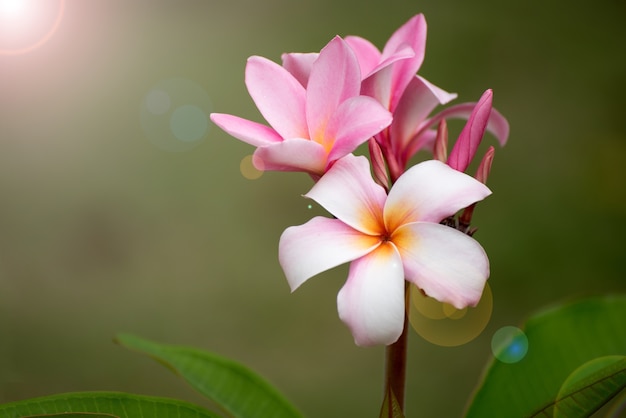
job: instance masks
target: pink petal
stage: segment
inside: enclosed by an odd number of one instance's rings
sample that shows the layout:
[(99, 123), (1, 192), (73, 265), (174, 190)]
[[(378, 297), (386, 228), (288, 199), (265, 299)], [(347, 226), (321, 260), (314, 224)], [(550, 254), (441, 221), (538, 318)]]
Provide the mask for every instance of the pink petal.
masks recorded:
[(359, 66), (356, 57), (350, 47), (339, 37), (335, 37), (322, 50), (318, 58), (313, 64), (306, 92), (306, 117), (308, 122), (310, 138), (314, 140), (322, 139), (329, 119), (343, 101), (359, 94), (361, 80)]
[(491, 90), (487, 90), (482, 96), (478, 103), (473, 110), (469, 118), (453, 148), (449, 155), (447, 162), (451, 167), (459, 171), (465, 171), (473, 159), (482, 139), (487, 126), (492, 107), (493, 94)]
[(437, 223), (461, 209), (488, 196), (491, 192), (486, 186), (475, 179), (450, 167), (444, 163), (434, 160), (429, 160), (413, 166), (402, 175), (391, 188), (384, 209), (384, 217), (388, 232), (392, 231), (404, 224), (420, 221)]
[(366, 77), (364, 77), (361, 88), (361, 93), (377, 99), (383, 106), (392, 111), (395, 109), (395, 102), (392, 102), (393, 90), (392, 90), (394, 71), (394, 65), (396, 62), (413, 58), (416, 54), (408, 45), (404, 45), (392, 55), (384, 58)]
[(383, 50), (382, 54), (383, 60), (387, 57), (394, 54), (399, 49), (407, 45), (413, 50), (414, 54), (412, 58), (399, 61), (393, 65), (393, 70), (391, 90), (391, 110), (395, 107), (406, 87), (413, 78), (423, 62), (425, 53), (427, 26), (425, 19), (421, 13), (412, 18), (397, 30), (390, 38)]
[(407, 280), (413, 282), (428, 295), (440, 301), (451, 304), (458, 309), (476, 305), (480, 299), (485, 283), (489, 276), (489, 263), (486, 253), (477, 241), (457, 230), (450, 227), (438, 224), (417, 222), (404, 225), (396, 231), (392, 237), (392, 241), (397, 247), (401, 255)]
[(283, 67), (289, 71), (306, 89), (313, 62), (318, 58), (319, 54), (317, 53), (287, 53), (282, 55), (282, 59)]
[(279, 261), (292, 291), (296, 290), (300, 285), (310, 278), (322, 272), (342, 264), (356, 259), (368, 253), (378, 246), (380, 241), (376, 238), (365, 235), (349, 227), (339, 220), (322, 217), (315, 217), (303, 225), (290, 227), (285, 230), (281, 236), (279, 243)]
[(404, 322), (405, 301), (404, 294), (404, 274), (402, 262), (397, 250), (392, 244), (386, 243), (367, 255), (352, 262), (347, 281), (338, 294), (337, 301), (339, 317), (350, 328), (356, 344), (360, 346), (389, 345), (396, 341), (402, 333)]
[(258, 170), (291, 171), (301, 171), (323, 175), (327, 164), (327, 154), (325, 149), (319, 144), (311, 140), (299, 138), (292, 138), (282, 142), (263, 147), (257, 148), (254, 155), (254, 163)]
[(381, 52), (372, 43), (365, 39), (357, 36), (347, 36), (345, 39), (346, 43), (351, 47), (355, 54), (359, 63), (362, 77), (363, 78), (367, 77), (370, 73), (379, 63), (381, 59)]
[[(423, 123), (418, 130), (421, 132), (438, 124), (441, 119), (447, 119), (451, 118), (460, 119), (468, 119), (477, 103), (475, 102), (469, 102), (456, 105), (449, 107)], [(486, 129), (495, 136), (501, 146), (505, 145), (507, 141), (509, 133), (509, 124), (505, 117), (495, 109), (492, 109)]]
[(363, 96), (358, 96), (347, 100), (341, 104), (329, 121), (324, 139), (324, 144), (328, 147), (332, 147), (329, 156), (329, 162), (338, 159), (352, 152), (360, 145), (387, 127), (392, 122), (392, 115), (386, 110), (374, 98)]
[(212, 113), (209, 118), (219, 127), (232, 136), (240, 140), (257, 147), (271, 144), (279, 142), (283, 140), (274, 130), (267, 126), (232, 115), (216, 113)]
[(308, 138), (308, 132), (305, 113), (305, 89), (286, 69), (275, 63), (262, 57), (253, 56), (248, 59), (245, 74), (246, 85), (251, 96), (261, 113), (271, 126), (284, 138)]
[(404, 150), (415, 133), (418, 127), (438, 105), (447, 103), (458, 96), (454, 93), (449, 93), (435, 86), (420, 76), (416, 76), (410, 82), (400, 100), (394, 113), (394, 120), (390, 128), (390, 135), (393, 140), (393, 146), (398, 150)]
[(382, 221), (382, 211), (386, 196), (385, 190), (379, 185), (374, 182), (370, 174), (369, 161), (363, 156), (356, 157), (350, 154), (337, 161), (322, 177), (305, 196), (313, 199), (340, 220), (365, 234), (378, 235), (384, 232)]

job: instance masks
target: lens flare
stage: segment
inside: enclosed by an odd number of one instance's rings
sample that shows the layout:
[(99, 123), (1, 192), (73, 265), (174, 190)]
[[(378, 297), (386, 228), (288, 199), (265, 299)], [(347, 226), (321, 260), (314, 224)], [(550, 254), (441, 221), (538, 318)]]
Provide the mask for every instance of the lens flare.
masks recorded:
[(143, 132), (150, 142), (162, 150), (173, 152), (184, 152), (194, 148), (206, 138), (210, 127), (209, 122), (209, 115), (212, 107), (210, 99), (205, 90), (198, 84), (190, 80), (182, 78), (171, 78), (159, 81), (147, 91), (141, 103), (140, 110), (140, 121)]
[(516, 327), (510, 326), (506, 326), (501, 328), (493, 335), (491, 344), (493, 353), (495, 358), (504, 363), (509, 363), (509, 364), (518, 362), (526, 356), (528, 349), (528, 338), (522, 330)]
[(423, 294), (415, 285), (411, 285), (409, 302), (407, 305), (409, 320), (412, 327), (422, 338), (436, 345), (452, 347), (468, 343), (482, 333), (491, 316), (493, 303), (491, 290), (487, 282), (480, 301), (476, 307), (458, 310), (452, 305), (440, 302)]
[(252, 155), (248, 155), (241, 160), (240, 166), (240, 170), (243, 176), (249, 180), (253, 180), (257, 179), (261, 177), (263, 173), (263, 171), (256, 168), (253, 162), (254, 157)]
[(43, 45), (52, 37), (60, 25), (64, 12), (65, 0), (0, 0), (0, 55), (17, 55), (29, 52)]

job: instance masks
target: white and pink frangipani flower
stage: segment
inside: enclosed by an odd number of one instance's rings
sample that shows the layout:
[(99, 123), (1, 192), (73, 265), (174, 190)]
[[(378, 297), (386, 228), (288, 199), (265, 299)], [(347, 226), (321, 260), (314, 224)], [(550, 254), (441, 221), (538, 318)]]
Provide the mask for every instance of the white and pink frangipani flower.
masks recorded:
[(353, 151), (360, 145), (389, 125), (392, 119), (391, 114), (372, 98), (360, 95), (361, 79), (359, 64), (352, 50), (342, 38), (336, 37), (322, 49), (318, 56), (310, 57), (306, 86), (295, 76), (283, 67), (265, 58), (254, 56), (248, 59), (245, 75), (246, 87), (259, 110), (271, 127), (231, 115), (212, 113), (211, 120), (232, 136), (257, 147), (253, 160), (257, 168), (262, 170), (305, 171), (318, 178), (338, 159)]
[(336, 162), (305, 196), (314, 200), (337, 218), (316, 217), (302, 225), (287, 228), (281, 236), (279, 246), (279, 260), (292, 291), (314, 275), (350, 261), (349, 276), (337, 298), (339, 317), (349, 326), (357, 345), (392, 344), (401, 335), (404, 324), (405, 296), (405, 280), (415, 284), (430, 296), (440, 301), (449, 303), (460, 309), (477, 305), (489, 274), (489, 262), (483, 248), (472, 238), (455, 229), (439, 224), (441, 220), (477, 201), (481, 200), (491, 193), (485, 185), (439, 161), (431, 160), (413, 166), (398, 179), (387, 195), (384, 189), (372, 180), (367, 158), (348, 155)]

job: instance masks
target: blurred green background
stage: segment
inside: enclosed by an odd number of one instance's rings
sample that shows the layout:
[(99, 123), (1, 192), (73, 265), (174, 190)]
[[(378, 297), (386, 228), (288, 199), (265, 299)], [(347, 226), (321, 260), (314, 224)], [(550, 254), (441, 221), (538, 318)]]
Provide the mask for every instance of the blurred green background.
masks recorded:
[(490, 338), (501, 326), (517, 325), (532, 312), (551, 303), (585, 295), (625, 291), (626, 130), (624, 126), (626, 3), (621, 1), (571, 2), (468, 0), (376, 1), (306, 0), (133, 0), (67, 0), (59, 28), (43, 46), (24, 54), (0, 56), (0, 403), (65, 391), (114, 390), (203, 401), (165, 368), (111, 343), (117, 332), (130, 332), (165, 343), (199, 346), (241, 361), (273, 382), (309, 417), (377, 417), (382, 392), (383, 348), (358, 348), (336, 315), (335, 297), (348, 272), (345, 266), (319, 276), (291, 295), (277, 260), (277, 243), (282, 230), (323, 212), (299, 196), (312, 185), (304, 174), (266, 173), (254, 181), (241, 176), (240, 161), (254, 150), (210, 125), (202, 139), (194, 142), (196, 131), (179, 134), (187, 142), (175, 139), (164, 118), (145, 116), (146, 97), (159, 85), (205, 109), (261, 120), (242, 83), (245, 59), (254, 54), (278, 61), (282, 52), (320, 50), (335, 34), (364, 36), (381, 47), (392, 32), (416, 13), (423, 12), (429, 25), (426, 59), (420, 73), (433, 83), (459, 95), (458, 103), (477, 100), (486, 88), (494, 89), (494, 104), (512, 124), (508, 146), (497, 149), (489, 185), (495, 193), (476, 210), (477, 239), (486, 247), (492, 266), (493, 315), (485, 331), (470, 343), (454, 348), (435, 346), (414, 333), (410, 336), (407, 400), (407, 416), (459, 417), (490, 355)]

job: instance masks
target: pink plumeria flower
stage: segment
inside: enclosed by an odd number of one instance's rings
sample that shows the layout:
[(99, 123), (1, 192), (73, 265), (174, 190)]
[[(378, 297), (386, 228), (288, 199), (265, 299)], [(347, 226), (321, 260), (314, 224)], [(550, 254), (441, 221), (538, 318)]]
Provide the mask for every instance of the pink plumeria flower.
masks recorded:
[(360, 145), (389, 125), (392, 119), (391, 114), (372, 98), (360, 95), (361, 77), (358, 62), (353, 52), (343, 39), (335, 36), (312, 61), (306, 87), (284, 67), (264, 58), (255, 56), (248, 59), (245, 77), (246, 85), (254, 102), (271, 127), (231, 115), (212, 113), (211, 120), (232, 136), (257, 147), (253, 160), (256, 167), (261, 170), (304, 171), (318, 178), (338, 159), (353, 151)]
[[(454, 93), (449, 93), (432, 84), (422, 77), (416, 74), (424, 61), (427, 28), (424, 16), (420, 14), (410, 19), (392, 35), (381, 52), (367, 40), (359, 37), (346, 37), (346, 41), (354, 50), (360, 63), (363, 76), (362, 93), (375, 98), (393, 114), (394, 119), (389, 128), (376, 135), (376, 139), (382, 148), (390, 169), (392, 180), (398, 177), (404, 170), (410, 158), (421, 149), (433, 150), (436, 131), (432, 129), (441, 118), (467, 118), (475, 103), (466, 103), (449, 108), (439, 117), (427, 118), (437, 106), (446, 104), (458, 96)], [(503, 146), (508, 136), (508, 124), (499, 112), (494, 110), (488, 117), (487, 130), (493, 133)]]
[(316, 217), (304, 224), (286, 229), (279, 240), (279, 260), (292, 291), (314, 275), (350, 261), (349, 276), (337, 299), (339, 316), (351, 330), (357, 345), (392, 344), (401, 334), (404, 326), (405, 296), (405, 279), (421, 288), (428, 295), (440, 301), (450, 303), (459, 309), (477, 305), (489, 274), (489, 261), (483, 249), (473, 238), (438, 222), (463, 208), (488, 196), (491, 192), (485, 185), (439, 161), (431, 160), (413, 166), (400, 177), (387, 195), (384, 189), (372, 180), (367, 158), (348, 155), (335, 163), (305, 196), (315, 200), (337, 218)]

